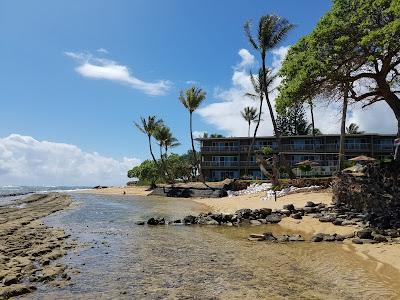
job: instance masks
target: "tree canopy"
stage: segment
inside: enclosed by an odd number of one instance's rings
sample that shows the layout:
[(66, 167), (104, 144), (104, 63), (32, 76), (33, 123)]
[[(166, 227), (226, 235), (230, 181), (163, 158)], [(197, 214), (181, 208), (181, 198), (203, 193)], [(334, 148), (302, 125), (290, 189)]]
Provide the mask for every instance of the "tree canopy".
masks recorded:
[(283, 82), (280, 88), (280, 94), (277, 100), (277, 111), (282, 110), (296, 102), (303, 102), (321, 95), (327, 95), (331, 98), (343, 91), (345, 85), (349, 95), (355, 103), (361, 101), (365, 106), (383, 100), (390, 106), (399, 122), (398, 134), (400, 134), (400, 13), (400, 0), (334, 0), (331, 10), (321, 19), (313, 31), (298, 41), (289, 51), (280, 71), (283, 78)]

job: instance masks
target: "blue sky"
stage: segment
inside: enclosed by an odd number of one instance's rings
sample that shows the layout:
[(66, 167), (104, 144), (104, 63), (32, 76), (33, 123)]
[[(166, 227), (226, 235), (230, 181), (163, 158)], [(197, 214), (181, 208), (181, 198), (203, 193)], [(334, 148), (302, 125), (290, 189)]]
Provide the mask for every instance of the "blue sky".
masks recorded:
[[(292, 45), (303, 35), (311, 31), (320, 18), (330, 8), (330, 0), (295, 1), (291, 0), (271, 1), (208, 0), (198, 1), (189, 0), (81, 1), (34, 1), (2, 0), (0, 4), (1, 67), (0, 76), (0, 123), (0, 139), (13, 134), (31, 137), (36, 140), (74, 145), (86, 153), (98, 152), (102, 156), (120, 160), (125, 157), (143, 159), (149, 158), (146, 140), (133, 126), (133, 122), (143, 116), (154, 114), (165, 120), (183, 145), (175, 151), (182, 152), (189, 148), (188, 114), (178, 100), (179, 90), (189, 86), (188, 82), (195, 81), (198, 86), (206, 90), (208, 95), (204, 105), (221, 102), (221, 93), (231, 91), (235, 86), (233, 77), (243, 59), (237, 53), (242, 49), (251, 50), (242, 30), (245, 20), (256, 20), (263, 14), (277, 14), (288, 19), (297, 26), (281, 46)], [(194, 130), (229, 134), (235, 133), (217, 125), (204, 114), (194, 116)], [(117, 78), (95, 79), (93, 65), (116, 67)], [(256, 68), (256, 59), (248, 67)], [(121, 72), (128, 77), (121, 80)], [(141, 80), (136, 84), (129, 80)]]

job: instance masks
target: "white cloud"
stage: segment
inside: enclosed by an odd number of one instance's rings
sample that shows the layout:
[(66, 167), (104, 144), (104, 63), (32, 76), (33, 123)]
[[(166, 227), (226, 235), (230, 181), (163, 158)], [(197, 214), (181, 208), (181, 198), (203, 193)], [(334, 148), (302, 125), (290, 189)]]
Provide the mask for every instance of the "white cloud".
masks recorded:
[(205, 131), (193, 131), (193, 138), (199, 138), (203, 137), (205, 133), (208, 133)]
[(7, 137), (0, 139), (0, 181), (2, 184), (25, 185), (100, 185), (123, 184), (128, 180), (127, 175), (127, 171), (134, 166), (140, 163), (140, 159), (124, 157), (121, 161), (109, 157), (105, 157), (95, 152), (91, 153), (85, 152), (76, 146), (68, 144), (45, 141), (39, 141), (29, 136), (24, 136), (16, 134), (12, 134)]
[(241, 58), (242, 59), (240, 63), (237, 67), (239, 68), (243, 68), (250, 67), (254, 64), (255, 60), (255, 57), (246, 49), (240, 49), (238, 53)]
[(198, 82), (193, 80), (190, 80), (186, 81), (186, 84), (191, 85), (196, 85), (197, 83)]
[(107, 54), (110, 52), (106, 49), (104, 48), (101, 48), (97, 49), (97, 52)]
[(79, 66), (74, 69), (81, 75), (88, 78), (109, 80), (129, 85), (133, 89), (139, 90), (149, 95), (153, 96), (164, 95), (169, 91), (172, 83), (167, 80), (162, 80), (154, 82), (147, 82), (139, 79), (132, 75), (128, 67), (124, 65), (121, 65), (114, 61), (102, 58), (93, 57), (90, 53), (65, 52), (65, 55), (72, 58), (78, 62)]
[[(247, 136), (247, 124), (240, 115), (240, 111), (247, 106), (254, 106), (258, 108), (259, 102), (250, 99), (243, 95), (247, 92), (252, 92), (252, 87), (248, 73), (245, 69), (250, 62), (254, 63), (254, 55), (251, 60), (247, 54), (251, 55), (246, 49), (242, 49), (238, 52), (242, 59), (240, 63), (233, 68), (232, 85), (227, 89), (216, 89), (215, 93), (215, 97), (217, 101), (202, 108), (198, 109), (197, 113), (208, 123), (215, 126), (219, 130), (223, 130), (229, 136)], [(379, 133), (392, 133), (396, 132), (396, 120), (393, 113), (384, 101), (374, 104), (366, 109), (361, 110), (361, 104), (354, 104), (349, 107), (347, 125), (353, 122), (358, 124), (361, 130), (368, 132)], [(316, 101), (316, 106), (314, 109), (316, 127), (320, 129), (323, 133), (336, 133), (340, 132), (341, 110), (340, 103), (330, 103), (327, 101)], [(273, 129), (266, 103), (264, 101), (263, 108), (262, 121), (259, 128), (258, 135), (273, 135)], [(277, 72), (280, 68), (289, 48), (290, 47), (281, 47), (272, 51), (271, 64), (273, 72)], [(272, 105), (275, 106), (275, 99), (277, 95), (276, 89), (270, 95)], [(309, 122), (311, 122), (310, 112), (307, 104), (305, 107)], [(279, 86), (281, 78), (277, 78), (273, 87)]]

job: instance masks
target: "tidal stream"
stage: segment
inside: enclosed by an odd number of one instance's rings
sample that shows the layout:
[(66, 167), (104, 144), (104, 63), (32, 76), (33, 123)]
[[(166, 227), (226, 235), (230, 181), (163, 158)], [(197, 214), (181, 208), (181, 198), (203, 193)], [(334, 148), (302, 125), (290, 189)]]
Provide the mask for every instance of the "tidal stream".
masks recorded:
[(400, 273), (386, 264), (378, 269), (376, 262), (363, 259), (350, 251), (345, 251), (341, 243), (317, 243), (303, 242), (285, 243), (251, 242), (247, 240), (248, 234), (271, 231), (275, 234), (289, 233), (278, 225), (269, 225), (240, 227), (200, 226), (138, 226), (134, 221), (145, 220), (152, 216), (162, 216), (169, 220), (209, 210), (208, 208), (189, 200), (142, 197), (81, 194), (71, 194), (78, 203), (75, 207), (47, 217), (44, 221), (51, 226), (64, 228), (80, 246), (61, 259), (71, 270), (76, 269), (80, 272), (71, 272), (71, 285), (60, 288), (45, 284), (32, 294), (26, 295), (27, 299), (57, 298), (62, 299), (136, 299), (400, 299)]

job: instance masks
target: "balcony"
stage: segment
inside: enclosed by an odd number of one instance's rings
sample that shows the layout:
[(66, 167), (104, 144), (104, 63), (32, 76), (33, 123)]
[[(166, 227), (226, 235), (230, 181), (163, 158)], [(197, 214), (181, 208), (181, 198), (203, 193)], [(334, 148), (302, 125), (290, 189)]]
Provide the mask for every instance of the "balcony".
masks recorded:
[[(240, 168), (248, 166), (246, 161), (236, 162), (238, 161), (204, 161), (203, 163), (202, 161), (202, 166), (208, 168)], [(249, 167), (257, 167), (258, 165), (256, 162), (252, 161), (249, 162)]]
[(238, 153), (240, 148), (239, 146), (204, 146), (202, 147), (201, 148), (201, 152), (206, 153), (206, 152), (219, 153)]

